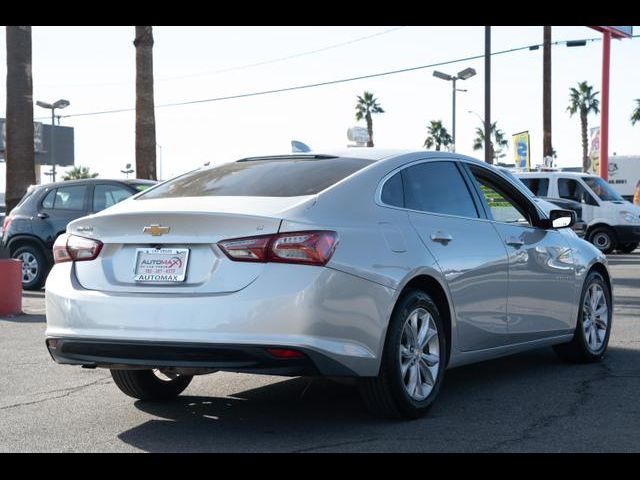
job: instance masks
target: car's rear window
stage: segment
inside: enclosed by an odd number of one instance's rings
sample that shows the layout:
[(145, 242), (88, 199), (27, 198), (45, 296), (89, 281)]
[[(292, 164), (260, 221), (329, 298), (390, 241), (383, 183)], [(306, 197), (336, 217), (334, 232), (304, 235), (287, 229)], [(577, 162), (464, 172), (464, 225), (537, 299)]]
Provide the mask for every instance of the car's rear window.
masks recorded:
[(312, 195), (323, 190), (372, 163), (372, 160), (338, 157), (308, 158), (283, 157), (285, 158), (248, 159), (186, 174), (140, 195), (137, 199), (148, 199), (178, 197), (219, 196), (249, 196), (286, 197)]

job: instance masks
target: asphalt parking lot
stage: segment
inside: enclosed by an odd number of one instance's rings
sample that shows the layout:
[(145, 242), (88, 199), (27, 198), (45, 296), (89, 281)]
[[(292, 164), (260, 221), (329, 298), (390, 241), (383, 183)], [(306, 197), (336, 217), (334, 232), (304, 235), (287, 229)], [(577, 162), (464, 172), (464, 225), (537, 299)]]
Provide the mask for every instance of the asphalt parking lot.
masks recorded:
[(615, 315), (608, 354), (602, 364), (572, 365), (560, 362), (549, 348), (448, 371), (439, 399), (426, 418), (408, 422), (380, 420), (366, 414), (355, 387), (322, 379), (272, 377), (225, 373), (197, 377), (178, 400), (163, 404), (146, 403), (126, 397), (115, 387), (107, 370), (88, 370), (54, 364), (44, 346), (44, 292), (24, 292), (23, 302), (24, 315), (0, 320), (0, 452), (48, 451), (245, 452), (376, 452), (381, 451), (532, 452), (640, 451), (640, 249), (633, 254), (609, 256), (614, 282)]

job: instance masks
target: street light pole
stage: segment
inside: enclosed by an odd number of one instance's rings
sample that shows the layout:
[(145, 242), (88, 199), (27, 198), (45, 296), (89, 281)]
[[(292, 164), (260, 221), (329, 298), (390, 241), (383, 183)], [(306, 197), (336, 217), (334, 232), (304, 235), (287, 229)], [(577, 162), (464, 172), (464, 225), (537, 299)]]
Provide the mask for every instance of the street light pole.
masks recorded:
[(37, 105), (43, 108), (51, 110), (51, 121), (50, 144), (50, 153), (52, 168), (51, 174), (52, 178), (52, 182), (56, 182), (56, 171), (54, 142), (55, 116), (55, 112), (56, 108), (61, 109), (68, 107), (71, 103), (67, 100), (61, 99), (51, 104), (45, 102), (39, 101), (36, 102)]
[[(444, 80), (451, 81), (453, 89), (452, 94), (452, 151), (455, 152), (456, 132), (456, 82), (458, 79), (463, 80), (470, 78), (476, 74), (476, 71), (472, 68), (467, 68), (457, 73), (459, 74), (453, 76), (437, 71), (432, 72), (434, 76)], [(466, 91), (465, 89), (460, 91)]]

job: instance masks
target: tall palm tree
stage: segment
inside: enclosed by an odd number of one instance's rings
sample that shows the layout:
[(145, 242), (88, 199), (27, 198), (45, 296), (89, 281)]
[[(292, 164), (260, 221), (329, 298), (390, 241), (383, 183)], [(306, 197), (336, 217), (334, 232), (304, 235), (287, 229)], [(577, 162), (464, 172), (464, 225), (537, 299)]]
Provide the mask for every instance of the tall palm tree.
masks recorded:
[(636, 99), (635, 102), (636, 102), (636, 106), (633, 112), (631, 118), (631, 122), (634, 126), (636, 122), (640, 122), (640, 99)]
[[(506, 157), (506, 149), (508, 145), (508, 141), (504, 132), (497, 127), (497, 122), (492, 122), (490, 130), (490, 142), (494, 164), (497, 159)], [(473, 150), (480, 150), (484, 148), (485, 138), (484, 127), (476, 127), (476, 136), (473, 143)]]
[(588, 128), (588, 115), (591, 113), (599, 114), (599, 101), (597, 98), (598, 92), (593, 92), (593, 87), (588, 85), (586, 81), (578, 82), (578, 88), (570, 87), (570, 102), (567, 110), (572, 117), (575, 113), (579, 113), (581, 124), (582, 147), (583, 155), (583, 171), (588, 172), (591, 163), (588, 154), (588, 138), (587, 134)]
[(134, 45), (136, 49), (136, 144), (135, 148), (136, 158), (136, 170), (137, 178), (156, 180), (156, 143), (154, 101), (153, 60), (153, 37), (152, 26), (136, 26)]
[(443, 125), (441, 120), (436, 121), (432, 120), (427, 128), (428, 132), (428, 135), (423, 145), (427, 148), (432, 148), (435, 144), (435, 150), (439, 152), (442, 146), (446, 147), (451, 144), (452, 140), (451, 136)]
[(369, 139), (367, 143), (367, 147), (374, 147), (373, 136), (373, 129), (372, 114), (384, 113), (383, 109), (378, 102), (378, 99), (375, 98), (372, 93), (365, 91), (363, 95), (357, 97), (358, 100), (356, 106), (356, 120), (360, 120), (364, 118), (366, 120)]
[(6, 26), (7, 75), (6, 86), (7, 90), (6, 105), (6, 181), (5, 200), (7, 213), (11, 211), (17, 204), (26, 192), (29, 185), (36, 183), (35, 170), (32, 82), (32, 59), (31, 26)]

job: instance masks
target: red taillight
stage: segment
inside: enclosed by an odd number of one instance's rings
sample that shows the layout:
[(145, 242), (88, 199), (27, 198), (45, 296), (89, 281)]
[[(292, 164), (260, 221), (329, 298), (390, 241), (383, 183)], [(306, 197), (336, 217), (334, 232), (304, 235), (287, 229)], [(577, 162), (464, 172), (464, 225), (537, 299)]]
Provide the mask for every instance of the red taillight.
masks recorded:
[(2, 229), (4, 230), (2, 231), (7, 231), (11, 222), (12, 222), (13, 218), (12, 216), (6, 216), (4, 219)]
[(53, 251), (53, 255), (55, 263), (71, 261), (86, 261), (95, 259), (99, 254), (103, 245), (100, 241), (65, 233), (59, 236), (54, 243)]
[(218, 243), (223, 252), (232, 260), (237, 261), (291, 263), (314, 265), (325, 265), (333, 254), (337, 241), (337, 233), (332, 231), (301, 231), (226, 240)]
[(277, 348), (267, 348), (267, 351), (274, 356), (280, 358), (298, 358), (303, 356), (303, 353), (299, 351), (291, 349)]

